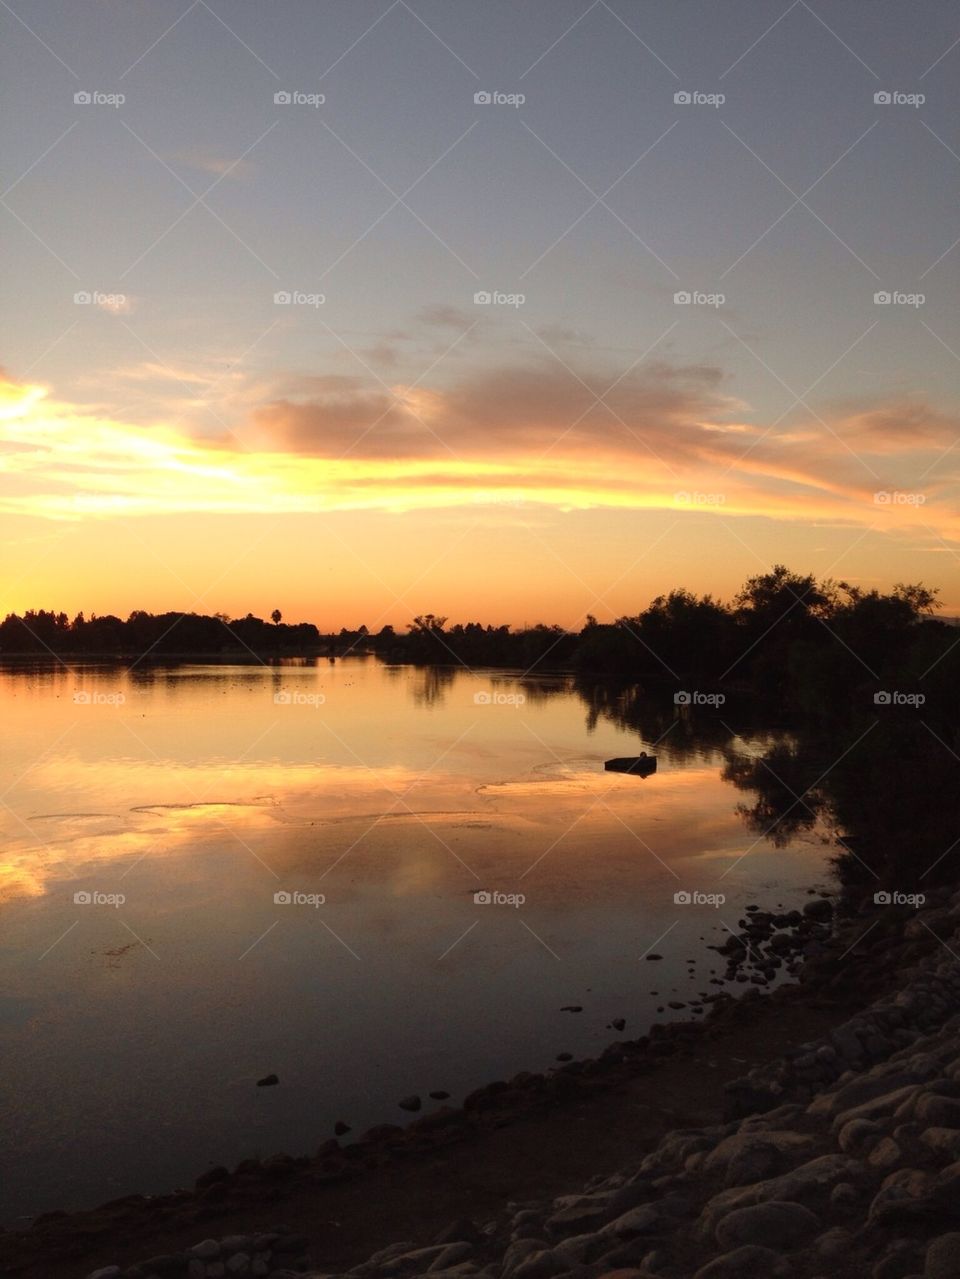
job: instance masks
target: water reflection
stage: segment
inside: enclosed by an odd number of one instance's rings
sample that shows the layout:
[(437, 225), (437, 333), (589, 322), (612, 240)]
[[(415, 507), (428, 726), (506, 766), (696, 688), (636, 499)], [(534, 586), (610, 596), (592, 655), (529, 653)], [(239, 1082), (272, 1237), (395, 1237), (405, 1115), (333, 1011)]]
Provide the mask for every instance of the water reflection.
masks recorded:
[[(12, 782), (0, 809), (0, 990), (4, 1060), (17, 1062), (17, 1077), (0, 1083), (12, 1121), (0, 1166), (6, 1216), (171, 1187), (215, 1162), (319, 1143), (344, 1113), (356, 1129), (396, 1117), (396, 1098), (442, 1085), (456, 1096), (507, 1072), (548, 1067), (561, 1049), (585, 1056), (603, 1049), (614, 1016), (642, 1034), (663, 995), (709, 989), (711, 951), (750, 900), (793, 902), (826, 873), (824, 836), (813, 802), (766, 839), (760, 828), (787, 796), (773, 793), (759, 758), (769, 750), (796, 751), (796, 739), (777, 728), (746, 727), (742, 713), (691, 717), (649, 691), (491, 673), (386, 667), (358, 659), (255, 666), (36, 669), (0, 672), (3, 772)], [(659, 772), (647, 780), (604, 772), (603, 759), (643, 748), (660, 756)], [(715, 891), (722, 885), (728, 903), (722, 910), (679, 910), (673, 896), (679, 888)], [(522, 910), (475, 903), (474, 893), (490, 890), (525, 898)], [(785, 757), (769, 757), (790, 789), (806, 781)], [(669, 928), (656, 974), (639, 957)], [(276, 901), (293, 891), (326, 899), (321, 909)], [(746, 825), (736, 803), (750, 790), (759, 806)], [(254, 1080), (271, 1070), (282, 1080), (266, 1099)], [(118, 906), (74, 901), (77, 892), (124, 899)], [(585, 1006), (581, 1018), (557, 1014), (570, 1001)]]

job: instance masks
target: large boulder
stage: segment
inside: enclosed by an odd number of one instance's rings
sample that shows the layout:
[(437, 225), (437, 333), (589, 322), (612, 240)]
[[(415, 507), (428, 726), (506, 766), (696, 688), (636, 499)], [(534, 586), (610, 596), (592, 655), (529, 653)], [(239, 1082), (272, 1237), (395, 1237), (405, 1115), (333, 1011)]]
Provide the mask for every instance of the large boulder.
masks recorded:
[(744, 1245), (756, 1245), (783, 1251), (790, 1251), (813, 1239), (820, 1231), (820, 1220), (801, 1204), (783, 1201), (769, 1201), (735, 1210), (720, 1220), (714, 1234), (721, 1247), (729, 1249)]

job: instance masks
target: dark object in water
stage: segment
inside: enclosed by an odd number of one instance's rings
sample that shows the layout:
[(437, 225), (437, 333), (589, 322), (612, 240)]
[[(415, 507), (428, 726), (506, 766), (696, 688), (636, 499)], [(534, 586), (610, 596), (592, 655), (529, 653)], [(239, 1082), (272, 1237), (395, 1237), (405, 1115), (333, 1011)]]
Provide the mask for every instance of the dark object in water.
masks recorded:
[(606, 771), (611, 771), (634, 774), (644, 776), (654, 773), (657, 767), (657, 760), (655, 756), (649, 756), (645, 753), (641, 753), (638, 757), (620, 757), (605, 761), (604, 767)]
[(257, 1081), (257, 1087), (276, 1086), (279, 1081), (277, 1074), (271, 1073)]

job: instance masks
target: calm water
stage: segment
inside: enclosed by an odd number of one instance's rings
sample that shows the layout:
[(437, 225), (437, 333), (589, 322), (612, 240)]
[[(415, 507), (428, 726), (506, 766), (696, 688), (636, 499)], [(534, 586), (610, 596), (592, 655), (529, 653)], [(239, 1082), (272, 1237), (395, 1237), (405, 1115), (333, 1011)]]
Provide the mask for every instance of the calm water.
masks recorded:
[[(3, 1219), (190, 1183), (206, 1166), (257, 1154), (311, 1152), (342, 1117), (358, 1134), (373, 1123), (403, 1121), (397, 1099), (443, 1087), (457, 1100), (474, 1087), (523, 1069), (545, 1070), (561, 1051), (593, 1056), (616, 1036), (607, 1023), (625, 1016), (627, 1038), (642, 1034), (666, 999), (693, 999), (722, 964), (707, 946), (736, 924), (748, 900), (796, 905), (809, 885), (825, 881), (827, 850), (818, 831), (779, 851), (748, 832), (735, 806), (749, 798), (721, 779), (722, 757), (713, 749), (674, 751), (668, 734), (657, 746), (603, 718), (591, 728), (583, 699), (562, 684), (388, 667), (361, 660), (276, 667), (189, 666), (131, 673), (89, 668), (0, 672), (2, 791), (0, 798), (0, 1002)], [(603, 759), (655, 747), (660, 771), (647, 780), (603, 772)], [(673, 894), (682, 889), (726, 894), (722, 907), (677, 905)], [(477, 891), (525, 897), (523, 904), (476, 903)], [(772, 739), (744, 734), (735, 747), (755, 754)], [(326, 898), (322, 904), (277, 900), (276, 894)], [(254, 1086), (269, 1071), (281, 1077), (275, 1089)], [(665, 957), (659, 964), (641, 959), (651, 947)]]

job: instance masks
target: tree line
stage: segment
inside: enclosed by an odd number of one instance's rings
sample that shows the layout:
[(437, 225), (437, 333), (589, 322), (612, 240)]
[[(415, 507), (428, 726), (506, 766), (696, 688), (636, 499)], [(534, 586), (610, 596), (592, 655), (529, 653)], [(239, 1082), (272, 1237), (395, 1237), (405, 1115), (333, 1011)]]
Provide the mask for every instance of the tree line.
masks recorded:
[(268, 658), (296, 654), (375, 654), (385, 661), (456, 667), (491, 666), (541, 672), (563, 670), (592, 675), (663, 681), (668, 685), (700, 684), (759, 690), (772, 701), (798, 709), (815, 709), (850, 695), (850, 689), (894, 681), (897, 692), (929, 677), (932, 685), (957, 685), (956, 629), (936, 619), (937, 592), (921, 584), (898, 584), (888, 593), (798, 573), (776, 564), (771, 571), (750, 578), (729, 603), (680, 588), (655, 598), (644, 610), (604, 624), (590, 615), (577, 631), (543, 623), (519, 629), (476, 622), (449, 624), (446, 617), (430, 613), (417, 616), (402, 634), (387, 624), (375, 632), (364, 626), (324, 634), (313, 623), (286, 624), (276, 609), (269, 621), (250, 614), (233, 620), (224, 614), (132, 612), (128, 618), (38, 611), (8, 615), (0, 625), (0, 656), (29, 655), (143, 657), (207, 656)]

